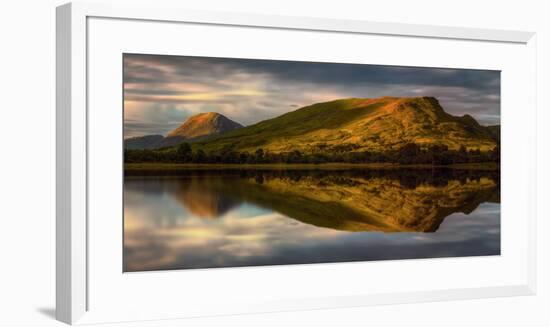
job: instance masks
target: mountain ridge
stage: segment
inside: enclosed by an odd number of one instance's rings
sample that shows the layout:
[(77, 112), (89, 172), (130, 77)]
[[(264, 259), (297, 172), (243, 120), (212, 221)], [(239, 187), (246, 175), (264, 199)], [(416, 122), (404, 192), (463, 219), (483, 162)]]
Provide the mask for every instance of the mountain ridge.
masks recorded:
[(352, 150), (381, 151), (394, 150), (408, 143), (414, 143), (421, 146), (444, 145), (451, 149), (457, 150), (463, 146), (467, 149), (478, 149), (482, 151), (490, 151), (498, 145), (498, 140), (490, 129), (481, 125), (471, 115), (454, 116), (446, 112), (435, 97), (415, 97), (411, 98), (384, 97), (380, 98), (348, 98), (313, 104), (258, 123), (219, 135), (208, 137), (195, 143), (194, 147), (209, 151), (218, 151), (224, 149), (252, 152), (260, 148), (273, 152), (300, 151), (309, 154), (320, 149), (339, 149), (346, 146)]

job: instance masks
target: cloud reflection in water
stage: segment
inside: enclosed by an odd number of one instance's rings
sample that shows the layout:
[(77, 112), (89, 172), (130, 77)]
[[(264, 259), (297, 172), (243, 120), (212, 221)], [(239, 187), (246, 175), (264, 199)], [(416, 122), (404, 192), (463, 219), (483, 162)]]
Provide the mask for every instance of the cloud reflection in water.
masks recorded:
[[(461, 197), (453, 198), (453, 206), (442, 222), (437, 224), (437, 232), (414, 231), (409, 228), (394, 232), (386, 232), (374, 229), (354, 231), (334, 229), (282, 214), (275, 204), (277, 189), (269, 188), (272, 181), (277, 186), (284, 178), (267, 179), (256, 192), (264, 191), (263, 203), (258, 197), (239, 195), (237, 184), (242, 183), (249, 189), (254, 186), (250, 178), (230, 176), (202, 177), (174, 176), (170, 177), (126, 177), (124, 195), (125, 199), (124, 218), (125, 237), (124, 244), (124, 271), (132, 271), (224, 267), (355, 261), (487, 255), (496, 255), (500, 253), (500, 204), (491, 200), (479, 190), (470, 190), (471, 185), (487, 185), (482, 182), (464, 182), (467, 202), (455, 204)], [(406, 198), (409, 191), (415, 196), (420, 192), (426, 192), (427, 187), (423, 184), (420, 188), (398, 190)], [(369, 193), (360, 194), (367, 205), (381, 199), (373, 199)], [(380, 183), (379, 179), (364, 179), (352, 177), (369, 185)], [(339, 195), (345, 198), (345, 191), (354, 192), (354, 188), (348, 185)], [(219, 189), (220, 185), (230, 185), (235, 192)], [(306, 185), (307, 179), (302, 178), (299, 185)], [(300, 186), (293, 185), (292, 190), (300, 190)], [(445, 204), (445, 199), (439, 199), (440, 206)], [(273, 201), (264, 200), (267, 193)], [(366, 185), (360, 185), (358, 189), (366, 189)], [(454, 186), (453, 193), (460, 192)]]

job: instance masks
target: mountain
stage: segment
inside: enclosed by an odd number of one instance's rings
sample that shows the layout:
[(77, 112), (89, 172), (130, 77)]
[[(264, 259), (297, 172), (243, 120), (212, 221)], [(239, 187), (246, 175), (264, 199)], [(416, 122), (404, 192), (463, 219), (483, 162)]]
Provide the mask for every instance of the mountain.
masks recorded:
[(193, 142), (212, 135), (217, 135), (243, 127), (243, 126), (218, 113), (212, 112), (195, 114), (188, 118), (184, 123), (174, 130), (169, 133), (164, 137), (161, 135), (149, 135), (131, 138), (125, 140), (125, 149), (151, 149), (174, 146), (184, 141)]
[(489, 128), (482, 126), (470, 115), (454, 116), (446, 113), (437, 100), (432, 97), (398, 98), (394, 96), (372, 99), (362, 98), (343, 99), (310, 105), (265, 121), (220, 135), (206, 138), (195, 143), (194, 147), (209, 151), (227, 149), (252, 152), (259, 148), (272, 152), (284, 152), (298, 150), (305, 153), (343, 149), (377, 151), (382, 152), (398, 148), (408, 143), (415, 143), (421, 146), (437, 144), (446, 145), (451, 149), (458, 149), (463, 145), (468, 149), (491, 150), (498, 144), (498, 140)]
[(237, 123), (218, 113), (212, 112), (202, 113), (190, 117), (180, 126), (168, 134), (167, 137), (182, 137), (187, 140), (192, 139), (196, 139), (202, 137), (220, 134), (244, 127), (241, 124)]

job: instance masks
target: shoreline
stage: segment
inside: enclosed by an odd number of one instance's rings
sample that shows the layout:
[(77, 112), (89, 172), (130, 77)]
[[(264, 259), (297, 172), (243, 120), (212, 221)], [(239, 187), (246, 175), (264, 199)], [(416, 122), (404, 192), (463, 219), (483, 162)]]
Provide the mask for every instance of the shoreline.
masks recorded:
[(296, 164), (274, 163), (252, 164), (235, 164), (181, 163), (124, 163), (124, 171), (169, 170), (265, 170), (342, 170), (365, 169), (445, 169), (468, 170), (483, 170), (496, 171), (500, 170), (500, 166), (493, 162), (484, 162), (482, 163), (469, 163), (445, 165), (436, 165), (420, 164), (404, 165), (393, 163), (323, 163), (319, 164), (301, 163)]

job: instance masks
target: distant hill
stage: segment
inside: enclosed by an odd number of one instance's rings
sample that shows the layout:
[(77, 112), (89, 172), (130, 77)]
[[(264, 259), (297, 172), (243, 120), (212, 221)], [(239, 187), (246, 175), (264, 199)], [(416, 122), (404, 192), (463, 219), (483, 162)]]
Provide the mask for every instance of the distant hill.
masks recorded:
[(125, 140), (124, 145), (126, 149), (151, 149), (174, 146), (184, 141), (193, 142), (209, 136), (217, 135), (243, 127), (243, 126), (218, 113), (212, 112), (195, 114), (188, 118), (184, 123), (164, 137), (161, 135), (149, 135), (131, 138)]
[(384, 97), (375, 99), (359, 98), (343, 99), (310, 105), (265, 121), (216, 136), (212, 136), (194, 143), (192, 147), (210, 151), (218, 151), (222, 149), (229, 149), (240, 152), (245, 151), (252, 152), (259, 148), (272, 152), (285, 152), (297, 150), (308, 153), (320, 150), (328, 152), (347, 147), (354, 151), (385, 151), (397, 149), (408, 143), (415, 143), (421, 146), (427, 146), (435, 144), (444, 145), (455, 151), (463, 145), (468, 149), (478, 149), (482, 151), (490, 151), (499, 143), (492, 128), (481, 126), (471, 115), (455, 116), (446, 113), (437, 100), (432, 97), (402, 98)]
[(129, 138), (124, 140), (124, 149), (151, 149), (158, 148), (160, 144), (164, 139), (164, 136), (160, 135), (145, 135), (147, 136), (135, 137)]
[(185, 139), (195, 139), (202, 137), (220, 134), (244, 127), (241, 124), (237, 123), (218, 113), (212, 112), (207, 113), (201, 113), (190, 117), (180, 126), (168, 134), (167, 137), (182, 137)]

